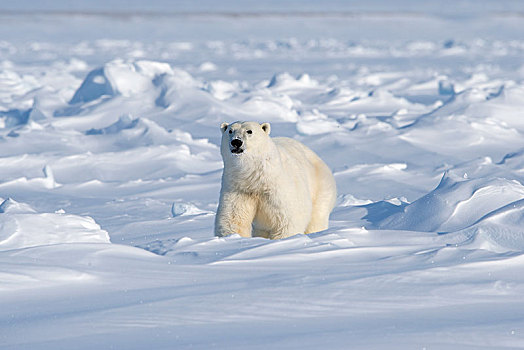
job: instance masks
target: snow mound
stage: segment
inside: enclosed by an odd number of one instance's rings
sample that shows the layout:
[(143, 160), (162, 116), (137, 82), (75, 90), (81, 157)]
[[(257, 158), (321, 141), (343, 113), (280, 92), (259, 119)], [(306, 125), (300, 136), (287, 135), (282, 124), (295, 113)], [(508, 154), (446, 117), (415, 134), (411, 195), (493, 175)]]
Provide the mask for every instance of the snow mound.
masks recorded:
[(309, 74), (302, 74), (296, 78), (295, 78), (288, 73), (281, 73), (273, 76), (267, 87), (273, 89), (280, 91), (297, 89), (306, 88), (313, 88), (318, 86), (318, 82), (310, 78)]
[(10, 198), (5, 199), (0, 205), (0, 213), (36, 213), (36, 211), (27, 204), (23, 203), (16, 202), (16, 201)]
[(97, 129), (93, 128), (86, 131), (86, 135), (99, 135), (112, 134), (116, 134), (123, 130), (135, 128), (134, 127), (138, 124), (139, 120), (138, 118), (134, 119), (129, 115), (125, 115), (120, 117), (118, 121), (104, 128)]
[(206, 139), (194, 139), (191, 133), (186, 132), (179, 129), (167, 129), (152, 120), (142, 117), (136, 118), (129, 114), (124, 114), (115, 122), (105, 127), (97, 128), (92, 128), (84, 132), (86, 136), (96, 136), (100, 144), (105, 141), (117, 146), (117, 150), (136, 148), (147, 146), (157, 145), (164, 146), (171, 145), (195, 152), (195, 156), (200, 155), (209, 158), (208, 154), (200, 154), (203, 152), (216, 151), (217, 146), (211, 143)]
[(461, 244), (473, 249), (484, 249), (497, 252), (516, 251), (524, 251), (524, 200), (518, 200), (488, 214), (482, 218), (475, 224), (457, 233), (456, 237), (463, 240)]
[(340, 131), (341, 129), (340, 125), (336, 121), (331, 119), (326, 115), (319, 112), (319, 111), (315, 109), (311, 112), (303, 113), (300, 117), (296, 127), (299, 133), (305, 135), (316, 135), (330, 133)]
[(484, 178), (472, 179), (455, 175), (450, 172), (446, 172), (437, 188), (419, 199), (408, 205), (400, 212), (385, 218), (378, 223), (379, 228), (390, 229), (435, 232), (452, 232), (467, 228), (492, 213), (509, 204), (524, 198), (524, 186), (517, 181), (498, 178), (488, 179)]
[(234, 84), (220, 80), (213, 81), (206, 83), (205, 90), (209, 92), (212, 96), (218, 100), (223, 101), (228, 99), (235, 95), (239, 87)]
[(153, 80), (157, 77), (164, 74), (174, 74), (169, 65), (164, 63), (147, 61), (127, 62), (120, 60), (114, 60), (101, 67), (90, 72), (72, 98), (70, 104), (84, 103), (92, 101), (104, 96), (113, 96), (120, 95), (128, 97), (143, 92), (154, 89)]
[(254, 93), (254, 96), (246, 98), (240, 107), (244, 113), (250, 116), (250, 117), (271, 122), (296, 122), (298, 118), (297, 112), (294, 108), (294, 102), (288, 95), (282, 94), (272, 94), (270, 91), (262, 90)]
[(87, 217), (65, 214), (61, 211), (54, 213), (38, 213), (27, 204), (17, 202), (12, 199), (8, 198), (0, 205), (0, 251), (18, 249), (45, 245), (69, 243), (110, 243), (109, 236), (107, 232), (101, 228), (91, 217)]

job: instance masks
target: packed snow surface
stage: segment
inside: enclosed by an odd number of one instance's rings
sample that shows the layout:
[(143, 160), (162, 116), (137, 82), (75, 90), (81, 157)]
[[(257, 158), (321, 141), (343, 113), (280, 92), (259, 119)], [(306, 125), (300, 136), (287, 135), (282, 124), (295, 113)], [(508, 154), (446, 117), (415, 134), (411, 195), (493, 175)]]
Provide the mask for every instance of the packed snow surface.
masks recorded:
[[(315, 2), (225, 2), (221, 10), (209, 3), (153, 1), (149, 8), (133, 0), (128, 7), (121, 1), (70, 4), (60, 0), (46, 10), (27, 0), (4, 6), (0, 18), (0, 349), (524, 349), (524, 5), (514, 1), (447, 2), (441, 7), (412, 1), (342, 2), (331, 0), (322, 8)], [(272, 242), (261, 238), (213, 237), (214, 216), (219, 196), (222, 165), (219, 149), (221, 121), (252, 120), (272, 123), (272, 135), (296, 138), (317, 152), (334, 171), (339, 195), (327, 231)]]

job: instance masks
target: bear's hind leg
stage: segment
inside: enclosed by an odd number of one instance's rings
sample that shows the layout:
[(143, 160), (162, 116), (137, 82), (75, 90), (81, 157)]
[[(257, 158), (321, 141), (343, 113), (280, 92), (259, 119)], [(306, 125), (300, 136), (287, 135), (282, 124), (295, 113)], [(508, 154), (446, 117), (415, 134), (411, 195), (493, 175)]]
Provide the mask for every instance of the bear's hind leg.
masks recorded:
[(323, 192), (319, 195), (317, 197), (313, 205), (310, 221), (305, 231), (306, 234), (318, 232), (328, 229), (329, 223), (329, 217), (332, 210), (334, 206), (336, 198), (336, 192), (332, 186), (326, 186)]

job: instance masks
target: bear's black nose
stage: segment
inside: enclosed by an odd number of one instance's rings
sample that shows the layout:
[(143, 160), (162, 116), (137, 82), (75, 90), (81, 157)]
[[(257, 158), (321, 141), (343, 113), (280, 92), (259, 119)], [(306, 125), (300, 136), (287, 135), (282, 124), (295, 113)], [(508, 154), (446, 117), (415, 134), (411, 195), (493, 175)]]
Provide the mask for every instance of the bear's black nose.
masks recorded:
[(242, 146), (243, 142), (239, 139), (234, 139), (231, 141), (231, 145), (236, 148), (240, 148)]

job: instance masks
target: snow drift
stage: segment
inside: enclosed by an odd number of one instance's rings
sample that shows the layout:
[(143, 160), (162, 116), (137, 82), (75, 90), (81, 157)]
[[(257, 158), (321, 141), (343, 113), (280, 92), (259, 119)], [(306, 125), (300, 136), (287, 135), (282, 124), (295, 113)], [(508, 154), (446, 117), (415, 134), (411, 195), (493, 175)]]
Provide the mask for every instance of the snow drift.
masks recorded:
[(518, 182), (504, 179), (470, 179), (458, 176), (450, 172), (446, 172), (437, 188), (405, 207), (401, 213), (397, 213), (382, 220), (378, 224), (379, 228), (447, 233), (457, 231), (468, 227), (482, 220), (503, 207), (510, 205), (524, 199), (524, 186)]
[(470, 179), (458, 176), (450, 172), (446, 172), (437, 188), (412, 203), (399, 208), (394, 214), (378, 220), (376, 224), (379, 228), (384, 229), (436, 232), (448, 235), (450, 244), (466, 245), (473, 247), (499, 252), (510, 251), (521, 251), (524, 247), (524, 231), (521, 226), (524, 222), (524, 186), (517, 181), (497, 178), (489, 179)]
[(0, 250), (11, 250), (46, 245), (72, 243), (109, 243), (109, 236), (107, 231), (101, 229), (92, 218), (75, 215), (69, 215), (62, 212), (54, 213), (38, 213), (28, 205), (23, 203), (19, 203), (8, 197), (0, 206)]

